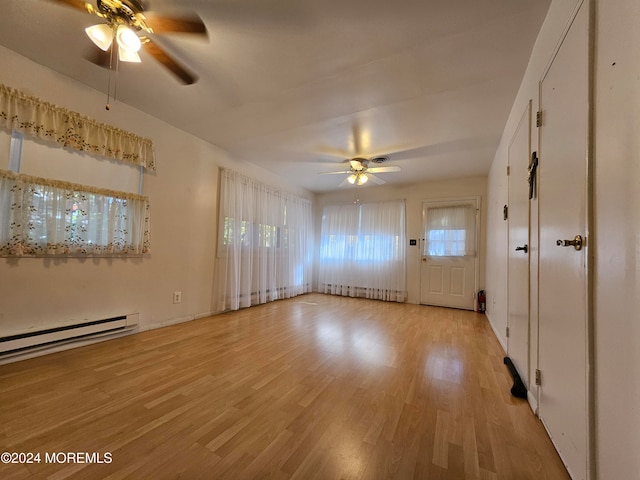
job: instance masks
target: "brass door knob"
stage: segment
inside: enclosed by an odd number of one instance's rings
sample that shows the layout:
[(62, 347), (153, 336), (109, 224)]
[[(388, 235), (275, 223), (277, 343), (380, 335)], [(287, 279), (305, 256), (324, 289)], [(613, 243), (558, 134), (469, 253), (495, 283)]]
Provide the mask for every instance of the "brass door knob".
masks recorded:
[(560, 240), (562, 239), (557, 240), (556, 245), (559, 246), (566, 247), (573, 246), (575, 250), (581, 250), (583, 245), (583, 237), (580, 235), (576, 235), (573, 240)]

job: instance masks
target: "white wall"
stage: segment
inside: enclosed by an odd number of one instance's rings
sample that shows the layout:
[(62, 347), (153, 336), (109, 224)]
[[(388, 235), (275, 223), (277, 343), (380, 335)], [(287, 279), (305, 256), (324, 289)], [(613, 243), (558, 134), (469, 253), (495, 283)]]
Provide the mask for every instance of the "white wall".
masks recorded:
[[(621, 0), (610, 2), (596, 0), (594, 123), (594, 206), (595, 214), (594, 231), (590, 232), (590, 248), (595, 250), (594, 288), (595, 356), (595, 448), (597, 479), (640, 479), (640, 353), (640, 216), (640, 68), (640, 4), (635, 0)], [(487, 270), (488, 316), (502, 343), (506, 318), (507, 223), (502, 221), (502, 205), (507, 203), (507, 181), (505, 171), (508, 145), (527, 100), (533, 98), (534, 108), (538, 103), (538, 82), (545, 68), (576, 3), (572, 0), (554, 0), (541, 31), (491, 169), (488, 180)], [(532, 340), (537, 337), (537, 279), (535, 268), (532, 273)], [(537, 264), (537, 204), (532, 203), (532, 265)], [(532, 145), (538, 145), (535, 130)], [(532, 351), (538, 350), (533, 342)]]
[[(403, 186), (389, 186), (361, 187), (356, 190), (354, 187), (348, 187), (329, 193), (316, 195), (315, 212), (316, 222), (315, 229), (316, 239), (315, 243), (317, 251), (320, 242), (322, 208), (326, 205), (344, 204), (353, 202), (357, 195), (362, 203), (389, 200), (406, 199), (407, 240), (422, 238), (422, 202), (429, 200), (449, 199), (463, 197), (480, 197), (481, 201), (480, 223), (479, 266), (479, 289), (484, 289), (485, 267), (485, 255), (486, 181), (486, 177), (469, 177), (450, 180)], [(420, 265), (421, 261), (420, 246), (407, 246), (407, 272), (408, 302), (418, 304), (420, 299)], [(314, 289), (317, 290), (317, 267), (315, 273)]]
[[(532, 99), (532, 123), (535, 127), (535, 113), (539, 107), (539, 82), (544, 74), (571, 19), (581, 0), (553, 0), (530, 56), (529, 63), (514, 103), (488, 176), (487, 273), (486, 281), (487, 293), (487, 316), (503, 348), (507, 350), (506, 328), (508, 321), (508, 222), (503, 220), (503, 206), (508, 204), (509, 178), (507, 174), (508, 154), (509, 146), (528, 103)], [(525, 377), (532, 379), (538, 364), (538, 262), (539, 248), (538, 201), (535, 197), (530, 202), (530, 229), (529, 248), (530, 270), (530, 291), (529, 370)], [(533, 409), (537, 410), (538, 400), (538, 390), (532, 387), (529, 392), (529, 400)], [(536, 127), (532, 128), (531, 147), (534, 152), (538, 150), (538, 132)]]
[[(508, 203), (508, 180), (506, 167), (508, 163), (508, 148), (529, 100), (533, 100), (533, 112), (537, 111), (539, 103), (538, 84), (565, 29), (579, 0), (553, 0), (531, 54), (530, 60), (514, 103), (488, 176), (487, 259), (486, 285), (487, 289), (487, 316), (502, 345), (506, 350), (507, 298), (508, 222), (503, 220), (503, 206)], [(537, 236), (538, 202), (536, 198), (531, 203), (531, 233), (529, 245), (531, 268), (531, 352), (537, 352), (537, 271), (538, 249)], [(537, 151), (538, 139), (535, 127), (532, 133), (532, 149)], [(532, 370), (537, 363), (537, 358), (531, 358)], [(530, 373), (527, 378), (533, 378)]]
[(640, 478), (640, 186), (640, 3), (636, 0), (598, 1), (596, 34), (595, 145), (595, 246), (596, 264), (595, 275), (596, 419), (598, 465), (599, 479)]
[[(134, 312), (139, 312), (142, 329), (203, 316), (212, 312), (213, 278), (217, 225), (218, 168), (226, 166), (302, 196), (313, 197), (308, 192), (289, 186), (280, 178), (250, 164), (237, 162), (220, 149), (122, 103), (113, 103), (110, 112), (104, 109), (105, 95), (37, 64), (0, 46), (0, 82), (81, 114), (152, 139), (156, 150), (157, 173), (145, 175), (143, 193), (151, 198), (151, 254), (141, 259), (63, 259), (41, 258), (0, 259), (0, 334), (4, 335)], [(6, 166), (7, 140), (6, 134), (0, 146), (0, 165)], [(182, 291), (182, 304), (173, 305), (171, 298), (174, 291)]]

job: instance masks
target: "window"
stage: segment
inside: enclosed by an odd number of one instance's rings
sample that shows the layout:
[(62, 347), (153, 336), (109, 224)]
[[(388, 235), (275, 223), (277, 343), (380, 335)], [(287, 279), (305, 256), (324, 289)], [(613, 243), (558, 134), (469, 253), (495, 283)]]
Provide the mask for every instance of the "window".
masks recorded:
[(44, 179), (0, 170), (0, 256), (70, 255), (101, 255), (105, 256), (141, 254), (149, 251), (149, 206), (147, 198), (139, 195), (103, 190), (81, 185)]
[[(143, 170), (155, 171), (153, 143), (149, 140), (62, 108), (0, 84), (0, 148), (9, 147), (9, 157), (0, 154), (0, 256), (69, 255), (73, 256), (94, 255), (104, 256), (141, 254), (149, 251), (149, 198), (132, 192), (142, 192)], [(29, 140), (23, 143), (23, 135), (29, 135)]]
[(311, 204), (308, 200), (297, 197), (227, 169), (221, 170), (220, 216), (221, 220), (218, 247), (218, 277), (221, 288), (218, 309), (223, 310), (233, 310), (282, 298), (286, 298), (308, 292), (311, 288), (312, 234)]
[(325, 293), (398, 301), (404, 301), (406, 297), (406, 261), (405, 206), (403, 201), (356, 205), (326, 206), (323, 212), (320, 252), (319, 278), (320, 288)]
[(388, 261), (397, 256), (400, 246), (400, 235), (392, 235), (358, 234), (353, 235), (329, 234), (324, 237), (321, 245), (320, 258), (323, 261), (342, 261), (347, 257), (358, 263), (383, 262)]
[(476, 219), (474, 206), (468, 205), (460, 205), (429, 207), (426, 210), (425, 235), (424, 255), (442, 257), (446, 256), (455, 257), (470, 255), (475, 255)]
[[(227, 216), (224, 218), (223, 235), (223, 246), (230, 246), (235, 243), (244, 247), (249, 247), (280, 248), (282, 227), (274, 225), (258, 224), (251, 223), (245, 220), (241, 220), (237, 221), (233, 218)], [(235, 233), (235, 229), (239, 229), (239, 232)]]

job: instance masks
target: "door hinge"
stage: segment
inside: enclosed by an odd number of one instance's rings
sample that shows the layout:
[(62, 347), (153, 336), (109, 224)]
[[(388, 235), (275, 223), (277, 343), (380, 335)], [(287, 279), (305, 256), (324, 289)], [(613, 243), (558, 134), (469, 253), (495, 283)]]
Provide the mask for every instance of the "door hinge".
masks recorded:
[(510, 174), (510, 167), (509, 164), (506, 168), (507, 174), (508, 177)]
[(538, 127), (538, 128), (542, 126), (542, 111), (537, 111), (536, 114), (536, 127)]
[(510, 335), (510, 331), (508, 325), (506, 328), (506, 337), (508, 338)]
[(509, 206), (505, 205), (503, 207), (503, 220), (505, 220), (505, 222), (508, 218), (508, 207)]
[(541, 385), (541, 371), (538, 369), (536, 369), (535, 372), (535, 384), (539, 386)]

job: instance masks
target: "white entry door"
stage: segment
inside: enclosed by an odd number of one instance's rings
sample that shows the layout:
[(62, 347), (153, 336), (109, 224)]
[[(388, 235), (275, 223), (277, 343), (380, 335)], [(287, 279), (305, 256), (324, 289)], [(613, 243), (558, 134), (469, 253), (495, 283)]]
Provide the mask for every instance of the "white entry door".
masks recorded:
[(587, 276), (586, 269), (588, 242), (586, 238), (587, 198), (587, 164), (589, 68), (588, 45), (588, 3), (583, 2), (540, 85), (541, 127), (539, 131), (540, 144), (539, 189), (539, 366), (541, 381), (539, 392), (539, 414), (573, 479), (580, 480), (589, 478), (589, 434), (587, 300)]
[(517, 129), (510, 143), (508, 153), (509, 166), (508, 189), (508, 230), (509, 234), (508, 277), (508, 312), (507, 323), (508, 327), (507, 346), (508, 353), (525, 385), (529, 390), (529, 337), (530, 333), (529, 308), (529, 198), (528, 169), (530, 153), (531, 102), (528, 102)]
[(477, 232), (478, 198), (445, 202), (423, 202), (423, 233), (421, 265), (421, 304), (473, 310), (475, 305), (477, 250)]

